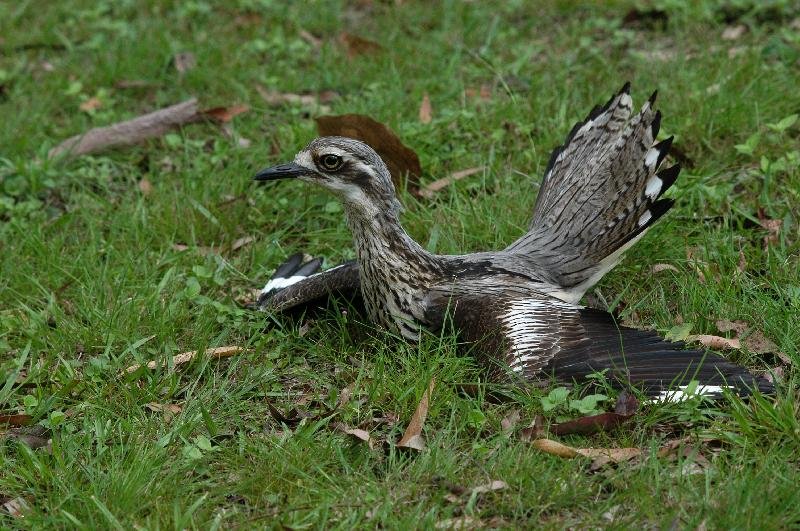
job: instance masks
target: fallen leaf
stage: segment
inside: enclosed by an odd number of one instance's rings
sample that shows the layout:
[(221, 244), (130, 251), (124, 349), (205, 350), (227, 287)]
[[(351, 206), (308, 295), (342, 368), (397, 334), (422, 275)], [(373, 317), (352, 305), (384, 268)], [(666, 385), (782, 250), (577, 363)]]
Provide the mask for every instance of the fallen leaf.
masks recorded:
[(351, 384), (343, 388), (342, 388), (337, 399), (337, 403), (336, 404), (335, 409), (339, 409), (348, 403), (352, 397), (354, 384)]
[(315, 49), (319, 49), (322, 45), (323, 41), (311, 33), (304, 29), (300, 29), (297, 34), (305, 41)]
[(153, 402), (146, 404), (147, 408), (152, 411), (161, 413), (163, 418), (164, 422), (168, 423), (178, 414), (182, 412), (182, 406), (175, 404), (162, 404)]
[(374, 441), (371, 437), (368, 431), (358, 428), (351, 428), (346, 425), (338, 422), (334, 424), (335, 428), (343, 433), (354, 437), (362, 441), (367, 443), (370, 449), (374, 449)]
[(148, 88), (157, 86), (158, 84), (150, 81), (142, 80), (119, 80), (114, 83), (114, 88), (119, 90)]
[(144, 196), (148, 196), (152, 193), (153, 189), (152, 183), (146, 178), (142, 178), (137, 185), (139, 190)]
[(25, 426), (30, 425), (33, 421), (32, 416), (25, 414), (4, 414), (0, 413), (0, 425), (19, 426)]
[(193, 53), (189, 52), (182, 52), (174, 55), (172, 62), (174, 67), (179, 74), (184, 74), (190, 70), (196, 67), (197, 63), (196, 57)]
[(241, 104), (228, 107), (217, 107), (201, 111), (199, 114), (214, 121), (221, 123), (228, 123), (235, 117), (250, 110), (249, 106)]
[(429, 183), (420, 189), (419, 195), (426, 198), (431, 198), (438, 192), (455, 182), (464, 178), (484, 171), (485, 167), (480, 166), (454, 172), (448, 176)]
[[(221, 347), (211, 348), (204, 351), (190, 351), (178, 354), (172, 357), (172, 361), (171, 365), (175, 367), (189, 362), (196, 358), (199, 353), (204, 353), (213, 358), (222, 358), (229, 357), (247, 350), (238, 346), (225, 346)], [(132, 373), (143, 367), (150, 369), (154, 369), (158, 367), (166, 367), (171, 364), (164, 362), (151, 361), (146, 364), (141, 364), (133, 365), (125, 369), (125, 373)]]
[(507, 415), (501, 420), (501, 428), (502, 432), (506, 433), (510, 433), (514, 428), (521, 418), (519, 409), (514, 409)]
[(721, 319), (715, 323), (720, 332), (734, 332), (740, 341), (740, 344), (752, 352), (758, 354), (775, 353), (785, 362), (790, 363), (788, 356), (781, 352), (776, 344), (764, 336), (760, 331), (751, 328), (747, 322), (740, 320), (733, 321)]
[(632, 416), (638, 411), (640, 403), (637, 397), (626, 390), (624, 390), (619, 394), (615, 404), (615, 413), (626, 416)]
[(553, 440), (544, 438), (540, 438), (532, 441), (532, 446), (546, 453), (564, 458), (572, 458), (580, 456), (576, 450), (576, 449)]
[(494, 480), (490, 482), (490, 483), (474, 487), (471, 491), (473, 495), (477, 494), (481, 494), (494, 491), (505, 489), (508, 485), (504, 481), (498, 480)]
[(544, 417), (538, 414), (534, 419), (531, 425), (525, 428), (520, 431), (520, 439), (526, 442), (542, 438), (546, 434), (546, 430), (544, 427)]
[(652, 273), (656, 274), (660, 272), (670, 270), (668, 271), (680, 272), (678, 268), (670, 264), (665, 264), (659, 263), (653, 265), (651, 269)]
[(419, 181), (422, 171), (418, 155), (402, 143), (395, 133), (386, 126), (365, 115), (355, 114), (320, 116), (315, 119), (319, 136), (342, 136), (362, 141), (369, 145), (382, 159), (386, 164), (389, 170), (396, 188), (401, 189), (406, 178), (408, 187), (413, 193), (419, 189)]
[(231, 244), (230, 249), (231, 252), (235, 252), (245, 246), (248, 245), (256, 240), (254, 236), (246, 236), (237, 239)]
[(4, 433), (0, 433), (0, 439), (5, 438), (16, 440), (32, 449), (44, 448), (49, 453), (51, 450), (51, 440), (49, 431), (41, 425), (35, 425), (37, 426), (14, 428)]
[(85, 112), (91, 112), (96, 110), (102, 106), (102, 101), (96, 97), (92, 97), (85, 101), (79, 105), (79, 109)]
[(697, 335), (688, 335), (685, 340), (688, 342), (697, 342), (711, 349), (719, 350), (734, 349), (740, 349), (741, 345), (740, 340), (735, 338), (727, 338), (719, 336), (704, 334)]
[(135, 144), (147, 139), (161, 136), (172, 129), (198, 120), (197, 100), (193, 98), (184, 102), (143, 115), (136, 118), (104, 127), (94, 128), (84, 133), (71, 137), (57, 145), (48, 152), (48, 158), (54, 158), (63, 155), (77, 156), (94, 153), (108, 149)]
[(469, 516), (462, 516), (459, 517), (447, 519), (440, 521), (435, 524), (436, 529), (460, 530), (475, 529), (482, 528), (482, 521), (477, 518)]
[(765, 250), (769, 248), (770, 246), (778, 243), (780, 231), (782, 224), (782, 220), (778, 219), (767, 219), (762, 208), (759, 208), (758, 215), (759, 221), (762, 227), (767, 230), (768, 234), (764, 236), (763, 245)]
[(380, 53), (384, 50), (383, 46), (375, 42), (343, 31), (339, 36), (339, 40), (345, 49), (349, 58), (354, 58), (361, 55), (372, 55)]
[(746, 258), (743, 252), (740, 249), (738, 257), (737, 271), (740, 273), (745, 273), (747, 267), (747, 263)]
[(729, 26), (724, 29), (721, 36), (722, 40), (731, 41), (737, 40), (741, 38), (747, 30), (746, 26), (742, 24), (733, 26)]
[(414, 449), (420, 451), (425, 448), (425, 444), (421, 434), (423, 425), (427, 417), (430, 399), (435, 386), (435, 378), (432, 378), (427, 390), (424, 393), (401, 439), (397, 444), (398, 447)]
[(7, 513), (13, 517), (18, 517), (16, 518), (24, 517), (26, 512), (30, 511), (30, 507), (25, 499), (21, 497), (17, 497), (3, 502), (2, 507)]
[(423, 124), (427, 124), (431, 123), (432, 119), (432, 108), (430, 99), (428, 93), (424, 93), (421, 104), (419, 110), (419, 121)]

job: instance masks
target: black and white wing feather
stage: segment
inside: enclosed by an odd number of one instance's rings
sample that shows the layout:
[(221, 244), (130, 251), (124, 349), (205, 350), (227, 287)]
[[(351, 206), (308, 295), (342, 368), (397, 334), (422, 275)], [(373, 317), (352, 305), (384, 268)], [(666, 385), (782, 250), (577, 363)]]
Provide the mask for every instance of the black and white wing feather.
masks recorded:
[(277, 269), (275, 273), (262, 290), (257, 303), (260, 310), (281, 313), (299, 313), (311, 309), (326, 307), (331, 298), (341, 299), (357, 306), (362, 305), (361, 299), (359, 267), (355, 261), (349, 261), (327, 270), (320, 272), (322, 261), (319, 257), (303, 263), (303, 255), (298, 253), (292, 256)]
[(684, 343), (666, 341), (652, 331), (644, 331), (618, 325), (610, 313), (582, 308), (545, 295), (520, 297), (493, 297), (483, 294), (442, 297), (431, 308), (431, 315), (449, 314), (454, 326), (464, 340), (477, 344), (479, 359), (530, 381), (552, 378), (567, 384), (586, 382), (586, 377), (602, 371), (610, 381), (624, 387), (632, 386), (640, 389), (649, 396), (665, 398), (678, 397), (691, 382), (697, 382), (697, 394), (719, 396), (723, 388), (729, 388), (734, 392), (744, 396), (756, 387), (763, 392), (772, 392), (771, 384), (750, 374), (747, 370), (712, 352), (684, 349)]
[(673, 184), (680, 170), (678, 165), (658, 171), (672, 143), (671, 137), (661, 142), (655, 142), (660, 126), (661, 113), (652, 109), (655, 93), (637, 114), (632, 115), (632, 102), (627, 84), (602, 107), (596, 107), (585, 120), (575, 124), (564, 145), (553, 151), (540, 189), (528, 233), (507, 248), (507, 252), (529, 256), (537, 268), (549, 276), (560, 291), (554, 295), (570, 302), (577, 302), (586, 290), (594, 284), (621, 259), (623, 252), (672, 206), (672, 201), (660, 197)]

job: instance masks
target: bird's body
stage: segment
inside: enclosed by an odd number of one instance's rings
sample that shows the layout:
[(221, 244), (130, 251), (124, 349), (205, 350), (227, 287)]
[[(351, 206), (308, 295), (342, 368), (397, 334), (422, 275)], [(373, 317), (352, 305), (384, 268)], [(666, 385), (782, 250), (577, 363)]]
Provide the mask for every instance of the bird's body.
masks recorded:
[[(580, 299), (673, 204), (661, 196), (679, 175), (677, 166), (658, 171), (672, 140), (656, 143), (661, 114), (652, 110), (653, 97), (633, 116), (628, 84), (604, 106), (594, 109), (587, 119), (575, 126), (564, 145), (554, 152), (544, 177), (528, 232), (504, 250), (454, 256), (429, 254), (404, 231), (399, 219), (400, 208), (387, 167), (371, 148), (355, 140), (338, 137), (317, 138), (290, 163), (260, 172), (258, 180), (295, 177), (324, 186), (340, 198), (356, 249), (357, 260), (307, 278), (280, 291), (265, 289), (261, 302), (266, 309), (285, 310), (334, 292), (360, 294), (370, 320), (409, 340), (419, 340), (421, 329), (438, 330), (451, 321), (463, 340), (478, 344), (495, 361), (528, 380), (551, 376), (566, 381), (582, 378), (597, 371), (610, 371), (614, 379), (634, 383), (653, 395), (666, 392), (672, 384), (697, 380), (713, 392), (728, 383), (739, 390), (768, 385), (718, 355), (680, 349), (683, 345), (664, 341), (653, 333), (618, 326), (608, 313), (578, 307)], [(293, 266), (282, 274), (300, 278)]]

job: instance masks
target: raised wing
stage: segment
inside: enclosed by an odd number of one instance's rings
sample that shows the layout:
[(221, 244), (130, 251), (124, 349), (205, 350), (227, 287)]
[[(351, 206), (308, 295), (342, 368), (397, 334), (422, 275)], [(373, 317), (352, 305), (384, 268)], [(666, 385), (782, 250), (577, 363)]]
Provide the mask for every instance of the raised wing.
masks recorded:
[(655, 93), (636, 115), (632, 116), (632, 102), (627, 84), (603, 106), (595, 108), (585, 120), (576, 124), (568, 136), (564, 145), (556, 149), (551, 156), (537, 199), (529, 232), (506, 249), (510, 253), (527, 255), (562, 288), (561, 299), (576, 303), (586, 290), (594, 284), (621, 259), (623, 252), (672, 206), (672, 200), (660, 198), (676, 179), (680, 170), (679, 165), (657, 172), (672, 143), (671, 137), (659, 143), (654, 142), (659, 130), (661, 115), (652, 109)]
[(272, 278), (267, 282), (258, 299), (258, 307), (266, 311), (284, 313), (301, 313), (307, 310), (326, 307), (332, 298), (348, 301), (357, 306), (364, 305), (361, 301), (359, 266), (355, 261), (349, 261), (325, 271), (319, 272), (322, 260), (318, 258), (304, 262), (301, 253), (292, 256), (278, 268)]
[(568, 384), (585, 382), (588, 376), (602, 371), (611, 382), (625, 387), (634, 386), (650, 396), (667, 398), (680, 395), (692, 381), (698, 382), (697, 393), (717, 397), (724, 387), (744, 396), (755, 388), (771, 393), (773, 387), (765, 380), (756, 378), (745, 369), (712, 352), (684, 349), (684, 344), (666, 341), (652, 331), (644, 331), (618, 325), (609, 313), (575, 306), (545, 295), (512, 298), (482, 294), (441, 297), (431, 308), (431, 315), (448, 315), (436, 324), (443, 325), (449, 317), (463, 340), (477, 344), (478, 356), (498, 369), (495, 374), (503, 369), (530, 381), (552, 378)]

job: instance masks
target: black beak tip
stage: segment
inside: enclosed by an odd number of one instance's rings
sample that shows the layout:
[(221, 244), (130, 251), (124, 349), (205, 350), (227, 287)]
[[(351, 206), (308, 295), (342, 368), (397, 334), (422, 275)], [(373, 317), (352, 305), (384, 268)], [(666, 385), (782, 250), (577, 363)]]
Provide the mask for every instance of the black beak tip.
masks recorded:
[(252, 178), (257, 181), (265, 181), (289, 178), (295, 178), (308, 173), (307, 169), (293, 162), (262, 169)]

